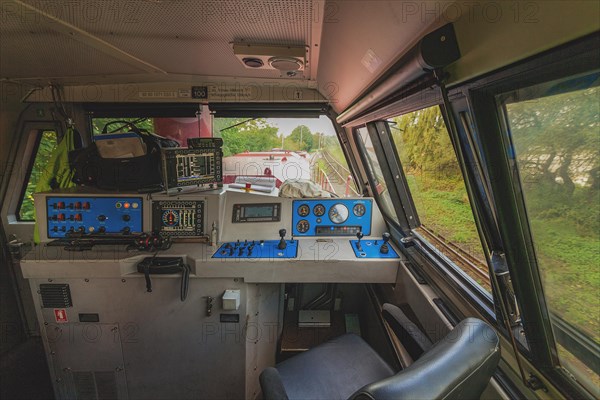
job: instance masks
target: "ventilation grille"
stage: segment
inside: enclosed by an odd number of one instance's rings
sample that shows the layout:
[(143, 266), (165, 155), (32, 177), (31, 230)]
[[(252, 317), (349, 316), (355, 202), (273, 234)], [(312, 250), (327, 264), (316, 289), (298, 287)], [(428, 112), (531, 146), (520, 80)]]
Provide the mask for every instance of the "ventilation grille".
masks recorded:
[(69, 285), (67, 284), (40, 284), (40, 291), (42, 302), (43, 308), (61, 308), (72, 307), (72, 300)]
[(77, 400), (112, 400), (118, 398), (117, 386), (115, 373), (111, 371), (75, 371), (73, 374), (73, 380)]

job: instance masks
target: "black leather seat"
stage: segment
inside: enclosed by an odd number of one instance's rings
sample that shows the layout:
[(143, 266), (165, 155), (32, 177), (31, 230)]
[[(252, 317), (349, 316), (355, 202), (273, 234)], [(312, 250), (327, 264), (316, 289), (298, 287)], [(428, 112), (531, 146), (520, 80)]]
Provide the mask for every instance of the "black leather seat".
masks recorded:
[[(396, 374), (374, 350), (358, 336), (351, 334), (341, 336), (281, 363), (274, 368), (266, 368), (259, 377), (265, 400), (305, 400), (318, 399), (329, 400), (439, 399), (478, 399), (485, 388), (500, 359), (499, 339), (495, 331), (483, 321), (469, 317), (455, 327), (444, 339), (432, 346), (424, 334), (414, 327), (405, 325), (408, 319), (398, 322), (414, 341), (422, 345), (426, 351), (421, 357), (407, 368)], [(405, 316), (396, 306), (386, 304), (384, 310), (389, 316), (400, 317)], [(397, 327), (392, 326), (397, 333)]]

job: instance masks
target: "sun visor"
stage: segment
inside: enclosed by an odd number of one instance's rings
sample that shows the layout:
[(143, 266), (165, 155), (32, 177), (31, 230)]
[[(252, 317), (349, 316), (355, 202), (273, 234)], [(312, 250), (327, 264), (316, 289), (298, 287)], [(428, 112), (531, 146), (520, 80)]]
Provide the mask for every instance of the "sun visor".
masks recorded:
[(411, 86), (418, 80), (426, 81), (426, 75), (432, 75), (434, 70), (445, 67), (460, 58), (460, 52), (453, 25), (447, 24), (424, 37), (414, 46), (380, 79), (373, 85), (351, 106), (337, 117), (337, 123), (344, 124), (365, 114), (384, 102), (391, 96)]

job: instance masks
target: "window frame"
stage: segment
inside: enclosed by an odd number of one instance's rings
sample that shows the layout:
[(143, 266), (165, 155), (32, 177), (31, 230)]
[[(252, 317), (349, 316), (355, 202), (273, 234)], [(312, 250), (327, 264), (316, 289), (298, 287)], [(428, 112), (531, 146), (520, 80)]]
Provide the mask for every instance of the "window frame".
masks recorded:
[(556, 80), (567, 78), (597, 70), (600, 60), (597, 50), (600, 34), (596, 33), (532, 57), (522, 62), (464, 85), (474, 116), (474, 124), (479, 135), (494, 204), (501, 222), (498, 226), (501, 237), (506, 244), (509, 238), (511, 245), (503, 248), (523, 318), (526, 322), (523, 327), (531, 350), (525, 354), (536, 368), (567, 397), (589, 397), (590, 393), (561, 368), (556, 349), (556, 340), (552, 327), (533, 244), (533, 240), (516, 163), (512, 162), (510, 138), (506, 129), (506, 115), (498, 98), (506, 93)]
[(22, 219), (21, 214), (21, 209), (23, 202), (35, 163), (44, 132), (50, 131), (55, 133), (57, 142), (57, 146), (63, 138), (59, 134), (59, 132), (55, 129), (38, 129), (35, 138), (32, 150), (30, 151), (31, 156), (29, 159), (24, 179), (22, 183), (16, 208), (14, 213), (16, 221), (20, 223), (32, 223), (36, 222), (35, 219), (30, 220)]
[[(452, 297), (442, 286), (450, 284), (455, 291), (459, 293), (462, 298), (468, 298), (478, 314), (499, 329), (504, 330), (503, 325), (497, 320), (494, 302), (494, 295), (487, 292), (457, 265), (446, 257), (434, 246), (411, 229), (406, 229), (402, 225), (397, 223), (383, 212), (387, 224), (396, 229), (391, 230), (392, 237), (400, 246), (403, 252), (412, 263), (418, 266), (419, 271), (429, 283), (438, 288), (440, 292)], [(406, 189), (404, 196), (414, 205), (396, 148), (395, 147), (387, 120), (379, 119), (370, 122), (350, 125), (354, 132), (359, 128), (373, 126), (372, 130), (368, 131), (374, 146), (375, 152), (381, 167), (387, 166), (387, 172), (384, 177), (391, 195), (397, 199), (394, 203), (403, 197), (401, 190)], [(400, 107), (392, 110), (401, 109), (401, 115), (433, 106), (439, 106), (444, 117), (444, 122), (451, 136), (445, 109), (438, 96), (434, 98), (438, 101), (417, 102), (411, 101), (409, 107)], [(455, 151), (461, 170), (476, 224), (479, 218), (469, 191), (470, 181), (466, 179), (459, 156)], [(365, 162), (368, 158), (361, 141), (356, 139), (356, 134), (354, 134), (361, 160)], [(395, 208), (399, 219), (404, 217), (407, 222), (404, 205)], [(386, 146), (390, 149), (387, 154), (395, 161), (389, 165), (384, 150)], [(425, 270), (424, 263), (435, 270), (435, 276)], [(367, 172), (369, 185), (374, 188), (373, 177)], [(388, 112), (377, 116), (379, 118), (395, 116)], [(377, 200), (379, 205), (381, 201), (375, 190), (371, 195)], [(384, 134), (377, 134), (380, 126), (384, 126)], [(485, 251), (484, 238), (480, 232), (479, 236)], [(396, 175), (400, 177), (396, 180), (391, 179)], [(400, 189), (396, 181), (401, 182)]]

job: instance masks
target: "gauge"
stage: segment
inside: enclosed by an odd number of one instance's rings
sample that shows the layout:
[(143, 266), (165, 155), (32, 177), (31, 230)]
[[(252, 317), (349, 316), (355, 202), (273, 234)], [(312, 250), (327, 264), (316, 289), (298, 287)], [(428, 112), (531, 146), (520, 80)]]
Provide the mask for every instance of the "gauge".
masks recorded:
[(313, 211), (314, 215), (319, 217), (324, 215), (326, 211), (325, 207), (321, 204), (318, 204), (314, 206)]
[(354, 215), (358, 217), (362, 217), (365, 214), (366, 210), (365, 205), (360, 203), (355, 205), (354, 204), (353, 211)]
[(296, 227), (297, 231), (302, 234), (308, 232), (310, 225), (308, 221), (306, 220), (301, 220), (297, 223)]
[(179, 220), (179, 215), (176, 211), (172, 210), (167, 210), (163, 212), (162, 221), (164, 226), (174, 226), (178, 224)]
[(310, 209), (309, 205), (305, 204), (303, 204), (298, 207), (298, 214), (303, 217), (305, 217), (309, 215), (310, 213)]
[(338, 203), (333, 205), (330, 209), (328, 214), (331, 221), (336, 224), (340, 224), (346, 221), (349, 215), (349, 211), (347, 207), (340, 203)]

